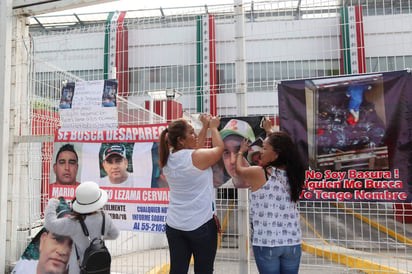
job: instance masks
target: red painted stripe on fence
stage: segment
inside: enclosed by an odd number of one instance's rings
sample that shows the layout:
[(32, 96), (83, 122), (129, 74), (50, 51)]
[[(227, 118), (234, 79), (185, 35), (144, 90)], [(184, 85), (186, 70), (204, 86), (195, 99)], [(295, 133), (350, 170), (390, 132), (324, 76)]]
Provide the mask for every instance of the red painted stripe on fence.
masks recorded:
[(123, 97), (127, 97), (128, 93), (129, 86), (128, 61), (128, 30), (123, 24), (126, 12), (121, 12), (118, 19), (117, 23), (116, 46), (116, 77), (118, 80), (118, 95)]
[(355, 8), (356, 24), (357, 44), (358, 62), (358, 67), (359, 73), (365, 73), (366, 71), (366, 66), (365, 61), (366, 63), (365, 52), (364, 36), (363, 25), (363, 19), (362, 6), (356, 6)]

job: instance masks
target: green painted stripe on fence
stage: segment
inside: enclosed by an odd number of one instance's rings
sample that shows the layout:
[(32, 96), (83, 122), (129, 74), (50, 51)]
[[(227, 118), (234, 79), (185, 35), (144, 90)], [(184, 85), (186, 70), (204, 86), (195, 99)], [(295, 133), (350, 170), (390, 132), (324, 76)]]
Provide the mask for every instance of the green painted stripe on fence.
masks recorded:
[(114, 12), (110, 12), (106, 21), (105, 26), (105, 35), (104, 54), (104, 79), (108, 79), (109, 61), (109, 51), (110, 35), (111, 21), (114, 14)]
[(346, 7), (341, 9), (341, 13), (342, 33), (342, 44), (344, 68), (344, 74), (350, 74), (351, 72), (350, 47), (349, 39), (350, 41), (349, 32), (349, 23), (348, 8)]

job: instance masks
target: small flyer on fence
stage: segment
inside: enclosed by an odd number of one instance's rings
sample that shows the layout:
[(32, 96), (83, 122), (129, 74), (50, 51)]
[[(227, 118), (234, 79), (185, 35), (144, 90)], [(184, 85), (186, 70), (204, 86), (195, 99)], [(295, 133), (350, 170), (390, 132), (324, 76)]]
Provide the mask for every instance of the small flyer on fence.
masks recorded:
[(102, 80), (78, 82), (71, 82), (66, 84), (63, 88), (61, 94), (61, 99), (59, 105), (59, 111), (61, 122), (61, 129), (64, 130), (81, 131), (86, 129), (89, 130), (96, 130), (117, 129), (118, 125), (117, 96), (117, 91), (118, 85), (117, 80)]

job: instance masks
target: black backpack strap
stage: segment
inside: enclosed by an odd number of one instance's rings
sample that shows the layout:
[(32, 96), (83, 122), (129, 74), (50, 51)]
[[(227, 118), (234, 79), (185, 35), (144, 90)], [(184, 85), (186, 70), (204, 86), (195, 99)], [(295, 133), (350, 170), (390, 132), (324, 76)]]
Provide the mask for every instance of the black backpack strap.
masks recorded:
[[(89, 235), (89, 233), (86, 225), (84, 221), (83, 216), (80, 216), (79, 221), (79, 222), (86, 237), (88, 237), (89, 241), (91, 242)], [(76, 244), (74, 244), (76, 253), (77, 260), (80, 267), (80, 259), (77, 248)]]
[(76, 253), (76, 255), (79, 267), (81, 266), (80, 263), (80, 259), (77, 248), (76, 244), (74, 244)]
[(102, 217), (103, 218), (101, 232), (101, 237), (105, 236), (104, 235), (105, 229), (105, 215), (103, 211), (101, 211)]
[[(81, 225), (83, 231), (85, 235), (85, 236), (89, 237), (89, 233), (86, 225), (82, 217), (81, 219), (80, 217), (79, 221)], [(101, 234), (103, 237), (105, 230), (105, 215), (103, 211), (101, 211), (103, 221), (102, 219), (102, 223)]]
[(82, 215), (79, 219), (79, 221), (81, 225), (83, 232), (85, 235), (85, 236), (89, 237), (89, 233), (86, 225), (84, 221), (83, 217)]

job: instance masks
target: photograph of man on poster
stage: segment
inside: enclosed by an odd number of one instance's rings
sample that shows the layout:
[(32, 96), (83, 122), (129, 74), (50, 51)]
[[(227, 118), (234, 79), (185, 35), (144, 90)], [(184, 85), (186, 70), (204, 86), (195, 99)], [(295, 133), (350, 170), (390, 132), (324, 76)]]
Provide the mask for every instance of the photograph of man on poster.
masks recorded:
[(250, 165), (262, 166), (261, 157), (261, 151), (262, 147), (257, 145), (252, 145), (251, 144), (250, 149), (247, 154), (247, 159)]
[(76, 180), (79, 167), (78, 155), (74, 147), (74, 145), (70, 144), (63, 144), (59, 149), (56, 155), (55, 162), (53, 165), (53, 170), (57, 180), (51, 184), (60, 185), (78, 185), (81, 183)]
[[(79, 182), (91, 180), (97, 182), (100, 186), (109, 187), (123, 187), (150, 188), (152, 184), (152, 173), (158, 176), (158, 172), (153, 171), (154, 167), (153, 165), (152, 152), (153, 143), (149, 142), (136, 143), (132, 142), (74, 142), (66, 146), (66, 143), (55, 142), (52, 167), (50, 174), (50, 186), (56, 186), (63, 183), (66, 188), (57, 188), (57, 191), (69, 191), (71, 194), (74, 189), (70, 184), (77, 186)], [(65, 161), (61, 160), (60, 165), (56, 158), (60, 147), (62, 151), (58, 157), (59, 160), (64, 156)], [(63, 175), (61, 180), (59, 175)], [(69, 198), (69, 196), (64, 197)]]
[[(241, 141), (244, 139), (248, 139), (250, 145), (256, 140), (256, 136), (264, 136), (265, 132), (261, 125), (262, 117), (249, 117), (247, 120), (240, 117), (230, 119), (223, 127), (220, 131), (225, 147), (224, 154), (223, 152), (222, 160), (215, 164), (212, 168), (214, 175), (214, 186), (219, 187), (223, 185), (226, 187), (245, 188), (249, 187), (243, 180), (238, 177), (235, 171), (235, 165), (236, 155), (239, 150)], [(250, 164), (247, 159), (249, 155), (245, 154), (243, 160), (244, 166), (249, 166)]]
[(127, 150), (124, 144), (118, 143), (120, 144), (115, 144), (107, 145), (102, 155), (102, 165), (104, 170), (107, 175), (100, 180), (99, 185), (105, 187), (134, 187), (134, 186), (131, 174), (128, 171), (129, 161), (127, 155)]
[[(11, 273), (14, 274), (67, 274), (69, 265), (68, 264), (72, 249), (72, 240), (70, 237), (58, 235), (48, 231), (44, 228), (42, 228), (31, 241), (14, 268)], [(72, 211), (64, 199), (60, 198), (60, 204), (57, 210), (58, 214), (58, 218), (64, 217)]]
[[(255, 136), (253, 131), (251, 127), (247, 122), (241, 120), (235, 119), (231, 119), (220, 132), (221, 137), (222, 137), (225, 147), (223, 155), (223, 161), (226, 172), (230, 175), (233, 185), (237, 188), (244, 188), (248, 186), (242, 179), (238, 177), (235, 171), (235, 167), (236, 155), (239, 150), (240, 144), (243, 139), (247, 139), (251, 142), (255, 141)], [(243, 166), (250, 166), (246, 158), (243, 158)]]
[(64, 274), (68, 273), (68, 263), (72, 248), (72, 239), (66, 236), (62, 236), (49, 232), (45, 229), (43, 229), (40, 235), (38, 249), (38, 260), (21, 259), (12, 272), (12, 274)]

